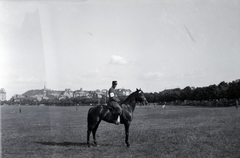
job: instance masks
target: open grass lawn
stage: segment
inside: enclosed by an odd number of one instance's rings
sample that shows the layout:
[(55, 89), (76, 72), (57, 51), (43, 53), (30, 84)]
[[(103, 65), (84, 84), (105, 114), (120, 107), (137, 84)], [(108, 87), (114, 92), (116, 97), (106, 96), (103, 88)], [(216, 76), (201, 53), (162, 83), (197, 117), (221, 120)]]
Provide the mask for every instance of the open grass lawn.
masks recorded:
[(212, 108), (173, 106), (169, 106), (164, 109), (160, 107), (154, 108), (153, 106), (143, 107), (136, 107), (133, 120), (130, 129), (130, 148), (126, 147), (124, 142), (125, 136), (123, 124), (118, 126), (104, 122), (101, 123), (97, 132), (97, 139), (99, 146), (88, 148), (86, 143), (87, 129), (87, 112), (90, 107), (78, 107), (78, 111), (75, 107), (50, 107), (22, 106), (19, 114), (19, 107), (15, 106), (3, 106), (1, 109), (1, 155), (3, 158), (8, 157), (30, 158), (39, 157), (53, 158), (70, 157), (161, 157), (165, 158), (172, 157), (181, 157), (185, 158), (190, 157), (194, 158), (199, 157), (203, 158), (212, 157), (218, 158), (223, 157), (235, 158), (240, 157), (240, 110), (233, 107), (227, 108)]

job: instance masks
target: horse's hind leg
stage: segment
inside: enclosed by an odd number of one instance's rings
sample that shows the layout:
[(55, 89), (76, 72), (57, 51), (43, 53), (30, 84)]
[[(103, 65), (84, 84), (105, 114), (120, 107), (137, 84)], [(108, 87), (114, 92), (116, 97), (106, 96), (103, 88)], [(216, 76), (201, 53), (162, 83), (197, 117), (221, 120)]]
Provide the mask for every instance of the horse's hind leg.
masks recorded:
[(87, 137), (87, 142), (89, 148), (90, 146), (90, 135), (93, 130), (95, 126), (95, 123), (89, 122), (88, 123)]
[(95, 126), (92, 131), (93, 135), (94, 144), (97, 145), (96, 136), (96, 132), (101, 121), (99, 121)]
[(97, 144), (95, 135), (100, 122), (101, 121), (97, 122), (92, 122), (88, 124), (87, 137), (87, 143), (89, 148), (90, 146), (90, 135), (92, 131), (94, 142), (94, 144)]
[(92, 130), (88, 129), (87, 132), (87, 142), (89, 148), (90, 146), (90, 135)]

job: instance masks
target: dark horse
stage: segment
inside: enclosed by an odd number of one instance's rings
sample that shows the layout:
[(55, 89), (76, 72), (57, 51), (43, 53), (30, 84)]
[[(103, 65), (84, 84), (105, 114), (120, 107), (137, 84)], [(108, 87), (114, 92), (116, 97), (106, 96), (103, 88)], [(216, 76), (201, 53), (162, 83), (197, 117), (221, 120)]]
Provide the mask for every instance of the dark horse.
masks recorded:
[[(98, 105), (94, 107), (91, 107), (88, 112), (88, 119), (87, 142), (87, 143), (90, 148), (90, 141), (89, 143), (91, 131), (93, 135), (94, 144), (97, 145), (96, 139), (95, 134), (96, 136), (96, 132), (101, 121), (103, 120), (110, 123), (114, 123), (114, 119), (116, 119), (113, 115), (110, 109), (105, 105)], [(125, 128), (125, 135), (126, 133), (125, 142), (128, 148), (130, 145), (128, 141), (129, 131), (129, 127), (133, 117), (133, 113), (137, 102), (141, 102), (143, 104), (147, 103), (146, 97), (145, 99), (142, 89), (137, 89), (136, 91), (129, 95), (121, 105), (122, 109), (122, 113), (120, 117), (120, 123), (123, 124), (124, 124)]]

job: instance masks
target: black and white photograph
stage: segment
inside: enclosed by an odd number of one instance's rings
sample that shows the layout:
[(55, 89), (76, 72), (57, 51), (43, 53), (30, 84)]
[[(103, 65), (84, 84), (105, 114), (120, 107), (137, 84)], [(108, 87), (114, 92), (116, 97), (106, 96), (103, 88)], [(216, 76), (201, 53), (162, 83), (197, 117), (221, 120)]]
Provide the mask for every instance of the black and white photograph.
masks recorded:
[(240, 158), (240, 12), (240, 0), (235, 0), (0, 0), (0, 158), (118, 158), (123, 157), (132, 158)]

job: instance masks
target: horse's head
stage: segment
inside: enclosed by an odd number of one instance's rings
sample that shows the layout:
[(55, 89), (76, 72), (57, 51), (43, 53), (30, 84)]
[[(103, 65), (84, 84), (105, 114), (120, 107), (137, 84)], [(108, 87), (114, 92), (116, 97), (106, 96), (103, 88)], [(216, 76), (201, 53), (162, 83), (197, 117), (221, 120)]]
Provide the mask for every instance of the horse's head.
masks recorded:
[(140, 89), (136, 89), (136, 100), (143, 104), (143, 105), (148, 104), (148, 102), (145, 97), (143, 91)]

